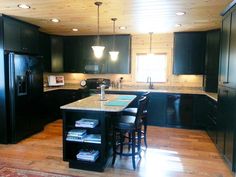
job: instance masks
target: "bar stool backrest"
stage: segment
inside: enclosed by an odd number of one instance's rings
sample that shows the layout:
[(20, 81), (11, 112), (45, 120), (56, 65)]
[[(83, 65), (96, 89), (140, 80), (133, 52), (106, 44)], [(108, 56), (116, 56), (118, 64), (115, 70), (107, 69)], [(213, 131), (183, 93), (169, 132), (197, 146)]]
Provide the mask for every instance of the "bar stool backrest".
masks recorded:
[(145, 97), (143, 97), (140, 99), (139, 100), (138, 108), (135, 121), (135, 127), (138, 128), (141, 126), (143, 113), (145, 109), (147, 106), (147, 97), (143, 96)]

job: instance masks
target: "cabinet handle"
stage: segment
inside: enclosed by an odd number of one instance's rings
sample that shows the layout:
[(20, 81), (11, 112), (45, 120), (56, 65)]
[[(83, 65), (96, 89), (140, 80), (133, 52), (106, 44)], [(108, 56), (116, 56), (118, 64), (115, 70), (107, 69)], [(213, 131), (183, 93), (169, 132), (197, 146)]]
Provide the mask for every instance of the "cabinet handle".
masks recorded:
[(223, 84), (228, 84), (230, 82), (223, 82)]

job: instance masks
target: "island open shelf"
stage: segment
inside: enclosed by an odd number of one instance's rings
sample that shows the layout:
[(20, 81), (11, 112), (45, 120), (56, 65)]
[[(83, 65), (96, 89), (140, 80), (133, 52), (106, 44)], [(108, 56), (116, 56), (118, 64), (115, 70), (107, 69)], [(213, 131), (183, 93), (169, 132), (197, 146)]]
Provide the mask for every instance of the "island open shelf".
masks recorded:
[[(63, 114), (63, 160), (69, 162), (69, 167), (72, 168), (82, 169), (85, 170), (98, 171), (102, 172), (106, 167), (109, 163), (112, 152), (112, 124), (125, 108), (135, 99), (136, 95), (130, 95), (125, 99), (119, 95), (115, 95), (109, 94), (106, 101), (100, 101), (99, 95), (94, 95), (89, 97), (69, 104), (61, 107)], [(85, 129), (88, 135), (93, 134), (100, 135), (101, 139), (100, 143), (97, 142), (95, 143), (83, 141), (79, 142), (71, 141), (66, 140), (68, 132), (75, 129)], [(94, 161), (86, 161), (77, 159), (77, 154), (82, 150), (94, 150), (99, 152), (98, 158)], [(75, 127), (76, 122), (82, 119), (88, 119), (97, 120), (98, 124), (93, 128)], [(113, 103), (116, 102), (117, 106)]]

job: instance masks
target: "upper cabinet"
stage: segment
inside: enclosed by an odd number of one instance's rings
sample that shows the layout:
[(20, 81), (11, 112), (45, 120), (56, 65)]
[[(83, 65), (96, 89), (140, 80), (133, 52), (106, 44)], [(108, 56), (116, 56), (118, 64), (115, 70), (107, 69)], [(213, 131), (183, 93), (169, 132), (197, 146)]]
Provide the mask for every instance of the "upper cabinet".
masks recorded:
[(97, 36), (73, 36), (64, 38), (64, 71), (66, 72), (89, 73), (93, 74), (102, 73), (112, 73), (125, 74), (130, 73), (130, 59), (131, 39), (130, 35), (116, 35), (115, 40), (115, 49), (119, 51), (119, 56), (117, 61), (110, 61), (109, 51), (112, 50), (113, 36), (109, 35), (104, 36), (100, 36), (100, 44), (105, 46), (104, 52), (102, 58), (98, 59), (94, 57), (93, 51), (91, 47), (96, 44)]
[(205, 53), (205, 32), (177, 32), (179, 33), (174, 33), (174, 47), (173, 70), (173, 74), (192, 74), (196, 75), (200, 74), (204, 74)]
[(63, 51), (63, 45), (64, 47), (63, 41), (63, 37), (59, 36), (51, 36), (51, 72), (64, 72), (64, 68)]
[[(115, 37), (115, 50), (119, 51), (119, 53), (117, 61), (113, 61), (111, 60), (109, 55), (109, 51), (105, 53), (108, 55), (107, 58), (107, 73), (121, 74), (126, 74), (130, 73), (131, 67), (131, 39), (130, 35), (119, 35)], [(112, 50), (113, 42), (113, 38), (114, 37), (110, 36), (109, 37), (110, 45), (106, 45), (107, 49)]]
[(219, 29), (217, 30), (206, 31), (206, 49), (205, 66), (204, 85), (205, 91), (212, 92), (217, 92), (218, 84), (218, 74), (219, 64), (220, 38), (220, 31)]
[(51, 72), (51, 42), (50, 35), (49, 35), (45, 33), (40, 32), (39, 35), (39, 55), (43, 58), (43, 62), (44, 72)]
[(4, 16), (3, 18), (4, 30), (4, 49), (9, 51), (25, 53), (32, 54), (38, 54), (39, 50), (38, 49), (38, 42), (39, 44), (38, 37), (39, 39), (38, 27), (14, 19), (9, 17)]
[(222, 40), (221, 47), (220, 66), (219, 81), (219, 85), (220, 85), (232, 88), (236, 88), (236, 78), (235, 80), (236, 72), (236, 12), (235, 8), (234, 8), (224, 15), (222, 25), (222, 31), (221, 36)]

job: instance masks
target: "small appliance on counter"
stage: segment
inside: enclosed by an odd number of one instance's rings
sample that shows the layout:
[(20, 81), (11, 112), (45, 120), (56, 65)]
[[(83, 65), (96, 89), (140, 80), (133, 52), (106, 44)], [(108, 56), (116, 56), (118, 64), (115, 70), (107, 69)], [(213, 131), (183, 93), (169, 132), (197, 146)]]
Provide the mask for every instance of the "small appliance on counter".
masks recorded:
[(65, 82), (64, 81), (64, 76), (49, 75), (48, 78), (48, 86), (64, 86)]
[(95, 89), (99, 88), (101, 84), (105, 85), (105, 88), (109, 88), (110, 86), (110, 79), (100, 78), (91, 78), (86, 80), (86, 85), (88, 89)]

